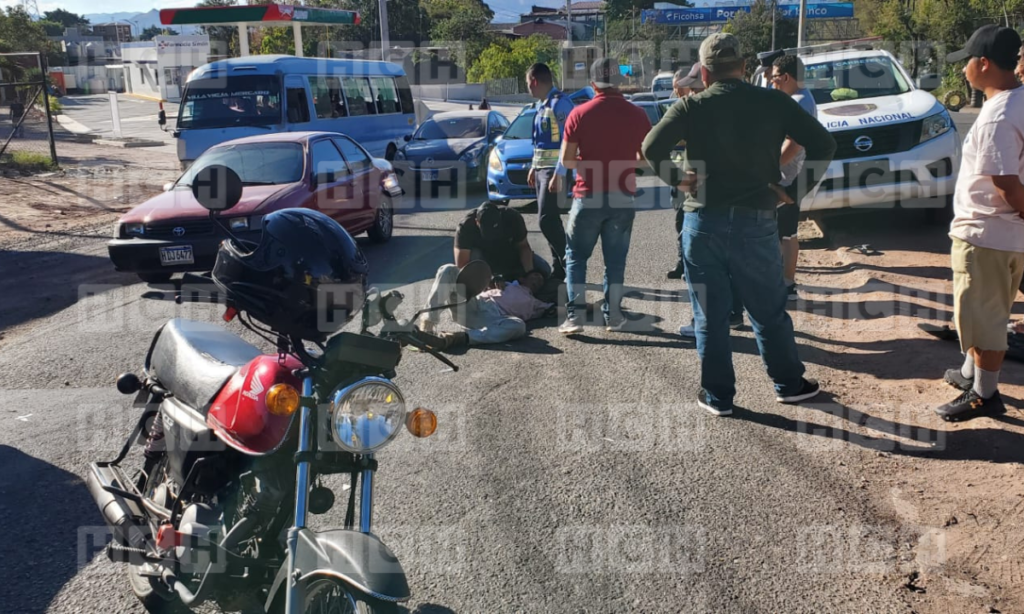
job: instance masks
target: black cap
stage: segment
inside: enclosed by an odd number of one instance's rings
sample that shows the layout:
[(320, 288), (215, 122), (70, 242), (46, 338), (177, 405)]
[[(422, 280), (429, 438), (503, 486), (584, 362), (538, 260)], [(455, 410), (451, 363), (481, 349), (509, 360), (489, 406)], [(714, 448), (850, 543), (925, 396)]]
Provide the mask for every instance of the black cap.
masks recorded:
[(983, 57), (990, 60), (1002, 68), (1010, 70), (1016, 65), (1022, 44), (1019, 34), (1013, 29), (996, 25), (986, 25), (975, 31), (966, 44), (964, 48), (959, 51), (947, 55), (946, 60), (950, 62), (958, 62), (973, 57)]
[(486, 201), (476, 208), (476, 219), (483, 239), (488, 242), (499, 240), (502, 232), (501, 228), (502, 222), (502, 211), (496, 203), (490, 201)]
[(620, 86), (624, 81), (617, 62), (610, 58), (606, 58), (595, 61), (592, 65), (590, 71), (591, 80), (599, 89), (605, 89)]

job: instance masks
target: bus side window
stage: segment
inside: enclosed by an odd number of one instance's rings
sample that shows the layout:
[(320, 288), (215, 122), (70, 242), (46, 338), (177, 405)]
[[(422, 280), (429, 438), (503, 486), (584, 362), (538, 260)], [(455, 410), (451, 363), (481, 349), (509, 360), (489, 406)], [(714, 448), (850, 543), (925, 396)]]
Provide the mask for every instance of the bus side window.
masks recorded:
[(389, 77), (372, 77), (371, 82), (376, 99), (377, 112), (381, 114), (399, 113), (398, 102), (394, 80)]
[(349, 107), (349, 114), (352, 116), (373, 115), (377, 114), (376, 106), (368, 79), (364, 77), (357, 78), (343, 78), (345, 94)]
[(286, 88), (287, 100), (287, 117), (289, 123), (306, 123), (310, 121), (309, 106), (304, 88)]
[(415, 107), (411, 90), (407, 78), (403, 76), (395, 79), (400, 107), (400, 112), (406, 114), (411, 114), (415, 113)]

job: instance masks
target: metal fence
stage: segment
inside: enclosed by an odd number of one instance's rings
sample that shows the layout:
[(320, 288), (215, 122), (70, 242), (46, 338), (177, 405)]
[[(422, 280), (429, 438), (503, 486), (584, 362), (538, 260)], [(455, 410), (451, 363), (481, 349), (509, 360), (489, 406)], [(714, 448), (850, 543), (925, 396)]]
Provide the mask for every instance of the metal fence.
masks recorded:
[(13, 165), (30, 168), (57, 164), (57, 158), (52, 115), (49, 105), (51, 98), (46, 80), (42, 58), (34, 53), (0, 54), (0, 122), (0, 165)]
[(517, 95), (521, 93), (520, 83), (520, 79), (516, 77), (511, 77), (502, 79), (490, 80), (485, 83), (486, 97)]

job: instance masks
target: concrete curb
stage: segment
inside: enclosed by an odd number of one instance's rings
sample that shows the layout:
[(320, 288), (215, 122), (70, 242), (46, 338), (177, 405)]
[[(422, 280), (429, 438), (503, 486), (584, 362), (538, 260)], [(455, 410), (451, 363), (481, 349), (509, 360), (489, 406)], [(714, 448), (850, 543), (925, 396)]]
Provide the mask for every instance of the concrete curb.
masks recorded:
[(56, 116), (58, 124), (60, 125), (70, 132), (77, 135), (91, 134), (93, 131), (88, 127), (78, 122), (65, 114), (60, 114)]

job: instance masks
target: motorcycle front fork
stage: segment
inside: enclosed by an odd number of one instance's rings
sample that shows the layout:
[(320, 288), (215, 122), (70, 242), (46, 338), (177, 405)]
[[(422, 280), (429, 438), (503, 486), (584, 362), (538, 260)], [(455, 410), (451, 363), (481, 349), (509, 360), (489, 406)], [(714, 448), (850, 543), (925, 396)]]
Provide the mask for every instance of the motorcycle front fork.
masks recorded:
[[(300, 579), (302, 571), (297, 568), (296, 554), (298, 547), (299, 532), (306, 527), (308, 519), (308, 498), (310, 486), (310, 468), (308, 460), (297, 463), (294, 523), (287, 533), (288, 571), (288, 585), (286, 607), (287, 614), (302, 614), (304, 596)], [(361, 477), (359, 530), (367, 535), (371, 530), (373, 503), (373, 470), (363, 470)], [(311, 438), (314, 409), (303, 404), (300, 408), (299, 441), (297, 452), (308, 452), (313, 450)], [(313, 379), (307, 376), (302, 382), (302, 395), (305, 400), (313, 397)]]

